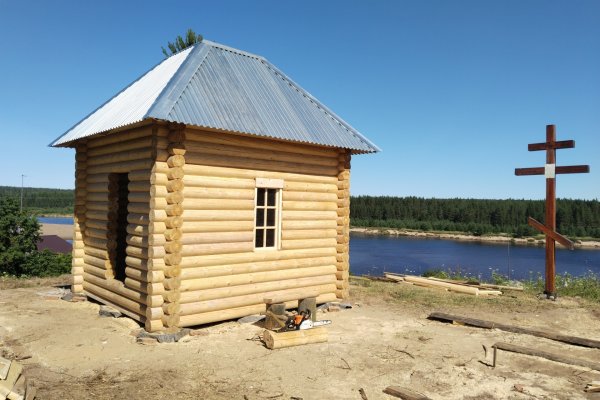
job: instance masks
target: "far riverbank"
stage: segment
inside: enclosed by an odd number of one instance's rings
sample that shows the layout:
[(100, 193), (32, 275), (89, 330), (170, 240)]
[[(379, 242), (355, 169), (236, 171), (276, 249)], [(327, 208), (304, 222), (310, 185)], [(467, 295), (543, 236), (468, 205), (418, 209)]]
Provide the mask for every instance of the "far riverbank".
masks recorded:
[[(358, 233), (368, 235), (402, 236), (463, 241), (493, 243), (510, 243), (514, 245), (527, 246), (545, 246), (545, 239), (540, 239), (532, 237), (517, 238), (513, 238), (509, 236), (495, 235), (485, 235), (477, 236), (459, 232), (431, 232), (407, 230), (400, 229), (353, 227), (349, 230), (353, 233)], [(575, 240), (575, 247), (583, 249), (600, 249), (600, 240), (593, 240), (587, 241)], [(557, 243), (558, 248), (563, 246)]]

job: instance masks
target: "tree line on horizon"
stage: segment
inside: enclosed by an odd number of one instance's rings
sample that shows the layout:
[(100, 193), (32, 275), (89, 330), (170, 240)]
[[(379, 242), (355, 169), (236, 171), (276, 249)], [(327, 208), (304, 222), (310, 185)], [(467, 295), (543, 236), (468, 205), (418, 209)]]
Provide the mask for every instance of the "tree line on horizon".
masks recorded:
[[(510, 199), (506, 200), (470, 199), (443, 199), (412, 197), (372, 196), (352, 196), (351, 201), (351, 225), (361, 227), (374, 227), (431, 231), (459, 231), (480, 235), (490, 233), (505, 233), (518, 237), (535, 235), (539, 232), (527, 225), (528, 215), (543, 223), (545, 202), (541, 200)], [(557, 199), (557, 231), (567, 236), (600, 238), (600, 200)], [(73, 214), (74, 190), (67, 189), (24, 188), (23, 204), (25, 209), (40, 214), (46, 213)], [(7, 197), (20, 200), (21, 187), (0, 186), (0, 198)]]
[[(545, 200), (520, 200), (516, 199), (498, 200), (476, 199), (443, 199), (412, 197), (370, 196), (352, 196), (351, 201), (351, 222), (353, 226), (420, 230), (425, 231), (454, 231), (467, 232), (475, 235), (504, 233), (519, 237), (536, 235), (540, 233), (526, 223), (529, 216), (544, 223)], [(600, 200), (557, 199), (557, 231), (566, 236), (600, 238)]]

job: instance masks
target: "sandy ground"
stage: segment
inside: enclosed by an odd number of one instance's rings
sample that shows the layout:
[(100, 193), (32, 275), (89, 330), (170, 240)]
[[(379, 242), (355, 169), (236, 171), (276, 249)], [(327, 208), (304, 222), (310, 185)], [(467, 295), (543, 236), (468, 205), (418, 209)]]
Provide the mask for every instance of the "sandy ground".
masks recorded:
[[(429, 321), (425, 317), (434, 309), (525, 326), (547, 327), (554, 331), (600, 339), (600, 306), (568, 299), (555, 302), (509, 295), (502, 299), (483, 299), (396, 284), (376, 282), (365, 287), (352, 286), (353, 309), (319, 315), (320, 319), (331, 319), (328, 342), (278, 350), (267, 350), (258, 338), (263, 330), (258, 326), (233, 321), (201, 327), (199, 336), (188, 336), (178, 343), (146, 345), (136, 343), (131, 333), (139, 325), (127, 318), (100, 318), (98, 304), (91, 302), (72, 303), (59, 300), (60, 290), (51, 286), (0, 290), (0, 356), (23, 358), (26, 376), (35, 379), (40, 399), (264, 399), (361, 399), (359, 389), (363, 388), (369, 400), (391, 398), (381, 392), (387, 385), (399, 385), (419, 391), (435, 399), (598, 399), (600, 395), (583, 393), (585, 383), (600, 379), (600, 373), (524, 355), (500, 353), (498, 366), (494, 369), (480, 362), (485, 359), (482, 346), (502, 341), (564, 353), (590, 360), (600, 360), (600, 350), (570, 346), (535, 337)], [(515, 385), (522, 385), (523, 392), (515, 391)]]
[[(506, 243), (510, 241), (513, 244), (531, 246), (542, 246), (546, 243), (544, 239), (524, 238), (514, 238), (506, 236), (496, 235), (492, 235), (476, 236), (458, 233), (426, 232), (396, 229), (376, 228), (360, 228), (356, 227), (351, 229), (352, 232), (370, 235), (380, 235), (405, 236), (444, 239), (464, 241), (484, 242), (495, 243)], [(575, 241), (575, 248), (600, 248), (600, 241), (591, 241)], [(556, 247), (563, 246), (557, 242)]]
[(42, 223), (41, 225), (42, 235), (56, 235), (66, 240), (73, 240), (73, 226), (64, 224), (54, 224)]

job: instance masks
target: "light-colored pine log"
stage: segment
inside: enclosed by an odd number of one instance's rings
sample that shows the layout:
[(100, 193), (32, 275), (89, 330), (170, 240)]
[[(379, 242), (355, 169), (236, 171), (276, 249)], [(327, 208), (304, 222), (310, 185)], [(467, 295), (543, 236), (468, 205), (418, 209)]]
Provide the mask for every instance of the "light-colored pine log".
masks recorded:
[(255, 192), (254, 188), (250, 189), (241, 189), (216, 187), (186, 187), (184, 190), (185, 197), (189, 200), (194, 199), (216, 199), (221, 200), (226, 199), (249, 200), (254, 200)]
[(329, 239), (337, 237), (337, 233), (335, 229), (317, 229), (313, 230), (283, 230), (281, 233), (281, 240), (300, 239)]
[(110, 164), (104, 164), (100, 165), (88, 166), (87, 169), (88, 173), (92, 174), (109, 173), (126, 173), (131, 170), (151, 169), (153, 162), (151, 159), (142, 159), (144, 160), (139, 160), (122, 162), (118, 162)]
[(301, 201), (283, 201), (282, 205), (282, 209), (285, 211), (337, 211), (338, 205), (334, 202), (323, 202)]
[(101, 249), (114, 250), (116, 247), (116, 242), (112, 240), (95, 238), (89, 237), (85, 237), (83, 241), (85, 245)]
[(180, 228), (175, 228), (173, 229), (169, 229), (165, 230), (163, 235), (166, 240), (178, 240), (182, 238), (182, 229)]
[(170, 302), (172, 303), (179, 302), (181, 295), (180, 291), (178, 290), (171, 290), (163, 293), (162, 295), (165, 301), (166, 302)]
[(258, 149), (262, 149), (270, 151), (283, 151), (296, 154), (313, 155), (331, 158), (337, 158), (337, 150), (330, 148), (311, 145), (291, 143), (287, 142), (230, 134), (194, 130), (194, 128), (188, 128), (186, 131), (186, 137), (190, 144), (198, 146), (207, 143), (211, 143), (232, 146), (239, 146), (245, 148)]
[(316, 327), (311, 329), (289, 331), (285, 332), (274, 332), (266, 329), (263, 333), (263, 340), (267, 348), (272, 349), (277, 349), (309, 344), (328, 342), (328, 333), (325, 327)]
[(174, 193), (169, 193), (165, 198), (168, 204), (178, 204), (183, 202), (184, 198), (183, 193), (181, 192), (172, 192)]
[(335, 276), (318, 276), (314, 277), (310, 277), (287, 280), (257, 283), (237, 286), (233, 287), (226, 287), (211, 289), (205, 289), (197, 291), (182, 292), (179, 301), (183, 304), (239, 296), (261, 293), (265, 293), (273, 291), (290, 289), (299, 290), (306, 288), (311, 288), (311, 290), (317, 290), (321, 293), (334, 293), (336, 289), (335, 280)]
[(288, 181), (284, 181), (284, 191), (297, 192), (323, 193), (337, 194), (338, 190), (338, 185), (334, 183), (322, 183), (306, 182)]
[(262, 160), (248, 158), (224, 156), (225, 155), (215, 155), (192, 153), (188, 151), (185, 157), (187, 163), (183, 168), (190, 164), (215, 166), (236, 168), (239, 169), (246, 168), (250, 170), (260, 170), (293, 173), (301, 173), (305, 174), (329, 176), (336, 175), (338, 171), (336, 167), (321, 166), (289, 162)]
[(127, 130), (102, 136), (94, 136), (87, 141), (87, 153), (98, 147), (112, 145), (115, 149), (119, 148), (120, 143), (140, 138), (147, 137), (149, 140), (151, 136), (151, 127), (147, 126), (143, 126), (132, 128), (128, 128)]
[(171, 278), (168, 278), (163, 281), (164, 288), (167, 290), (173, 290), (180, 289), (181, 285), (181, 281), (179, 277), (175, 277)]
[(311, 155), (286, 152), (280, 149), (274, 150), (269, 150), (257, 148), (250, 149), (246, 147), (205, 143), (200, 143), (188, 142), (186, 145), (186, 160), (191, 161), (207, 155), (216, 155), (235, 159), (239, 158), (251, 160), (258, 162), (270, 162), (302, 164), (307, 164), (313, 166), (338, 167), (338, 159), (331, 157), (324, 157)]
[(182, 179), (186, 188), (191, 188), (195, 187), (204, 188), (215, 188), (238, 189), (249, 189), (254, 190), (256, 185), (254, 179), (248, 178), (237, 178), (214, 176), (207, 176), (187, 175)]
[(194, 222), (186, 220), (186, 223), (180, 228), (184, 234), (211, 232), (222, 232), (253, 231), (254, 227), (254, 220), (236, 221), (237, 220), (224, 221), (206, 221)]
[(85, 185), (85, 189), (86, 193), (106, 193), (110, 191), (113, 187), (112, 186), (109, 182), (97, 182), (99, 183), (95, 183), (87, 184)]
[(145, 181), (130, 181), (128, 184), (128, 191), (131, 192), (141, 192), (146, 193), (150, 192), (150, 189), (152, 185), (150, 184), (149, 180)]
[(146, 306), (137, 301), (129, 299), (121, 293), (117, 293), (99, 286), (86, 279), (83, 285), (85, 291), (89, 291), (102, 299), (104, 299), (111, 303), (123, 308), (139, 316), (145, 316)]
[(247, 263), (273, 261), (277, 261), (295, 259), (302, 259), (318, 257), (335, 256), (337, 253), (335, 249), (328, 247), (323, 248), (308, 249), (292, 250), (266, 251), (246, 253), (209, 255), (180, 258), (179, 263), (183, 268), (190, 267), (200, 267), (220, 265), (227, 265)]
[(162, 295), (165, 291), (164, 287), (162, 282), (158, 283), (149, 283), (140, 281), (130, 278), (125, 278), (124, 282), (125, 286), (131, 290), (142, 293), (152, 296)]
[(168, 166), (171, 167), (182, 167), (186, 162), (186, 158), (182, 155), (170, 155), (166, 161)]
[(160, 307), (165, 302), (161, 295), (150, 296), (130, 289), (124, 286), (123, 282), (113, 279), (103, 279), (87, 273), (84, 276), (85, 282), (89, 282), (93, 284), (117, 295), (120, 295), (126, 298), (151, 307)]
[(282, 221), (301, 220), (309, 220), (313, 221), (320, 220), (330, 220), (334, 221), (337, 219), (337, 215), (335, 211), (291, 211), (283, 210), (282, 215)]
[(130, 235), (144, 236), (148, 236), (150, 231), (149, 226), (149, 225), (128, 224), (126, 228), (126, 232)]
[(247, 263), (194, 267), (185, 268), (181, 270), (181, 279), (193, 279), (242, 274), (301, 268), (308, 267), (313, 267), (329, 265), (336, 265), (336, 258), (330, 255), (325, 257), (304, 258), (273, 261), (251, 262)]
[(255, 202), (253, 199), (246, 200), (234, 199), (185, 199), (182, 204), (185, 210), (254, 210)]
[(174, 179), (168, 181), (165, 187), (169, 193), (174, 192), (178, 192), (183, 191), (184, 187), (185, 187), (183, 179)]
[(183, 257), (204, 255), (211, 254), (228, 254), (235, 253), (252, 252), (254, 249), (254, 242), (234, 242), (232, 243), (214, 243), (198, 244), (182, 245), (181, 254)]
[(183, 143), (170, 143), (167, 147), (167, 153), (171, 155), (184, 155), (186, 152), (186, 145)]
[[(211, 312), (189, 315), (180, 317), (179, 322), (179, 327), (186, 327), (238, 318), (249, 315), (264, 313), (266, 308), (265, 303), (255, 305)], [(335, 295), (331, 294), (325, 294), (317, 298), (317, 303), (321, 303), (335, 300)], [(286, 303), (286, 308), (292, 308), (297, 306), (297, 302)]]
[(281, 249), (285, 250), (296, 249), (308, 249), (320, 247), (334, 247), (338, 244), (335, 238), (322, 238), (320, 239), (308, 239), (286, 240), (282, 240), (281, 245)]
[(107, 270), (111, 268), (111, 263), (110, 261), (106, 259), (100, 258), (90, 255), (85, 255), (83, 258), (83, 263), (88, 264), (102, 269)]
[(252, 170), (242, 167), (238, 168), (231, 166), (220, 166), (198, 165), (188, 163), (183, 168), (186, 176), (191, 175), (191, 176), (240, 178), (250, 179), (261, 178), (283, 179), (285, 181), (295, 181), (307, 183), (330, 183), (337, 184), (338, 180), (337, 173), (330, 175), (313, 175), (302, 173), (293, 173), (278, 171)]
[(164, 271), (163, 269), (164, 275), (165, 277), (170, 278), (180, 276), (181, 272), (182, 271), (180, 266), (178, 265), (174, 266), (171, 266), (165, 267)]
[(180, 326), (180, 318), (179, 314), (175, 314), (169, 315), (171, 314), (166, 314), (162, 317), (162, 321), (165, 326), (170, 327), (176, 327)]
[[(169, 178), (166, 173), (156, 172), (153, 172), (152, 175), (150, 177), (150, 182), (153, 186), (164, 187), (166, 190), (166, 185), (168, 184), (169, 180)], [(153, 168), (153, 171), (154, 171), (157, 168)]]
[(182, 244), (178, 241), (168, 241), (164, 243), (164, 248), (167, 253), (176, 253), (180, 252), (182, 248)]
[(85, 226), (87, 228), (91, 228), (95, 229), (104, 230), (108, 229), (108, 221), (88, 220), (90, 221), (86, 221)]
[(128, 162), (139, 160), (146, 160), (151, 158), (152, 150), (148, 147), (140, 148), (133, 152), (131, 151), (118, 151), (121, 149), (115, 149), (115, 151), (111, 153), (99, 156), (90, 157), (87, 162), (88, 167), (109, 164)]
[(132, 256), (127, 256), (125, 260), (127, 266), (141, 271), (158, 270), (162, 269), (156, 267), (153, 262), (157, 259), (152, 258), (148, 259), (144, 259)]
[(176, 314), (180, 313), (181, 307), (182, 306), (178, 303), (176, 302), (172, 303), (168, 302), (162, 305), (163, 312), (166, 314)]
[(179, 216), (183, 215), (184, 209), (182, 205), (180, 204), (170, 204), (165, 207), (165, 211), (167, 215), (167, 216), (171, 217), (172, 216)]
[[(134, 153), (138, 151), (150, 148), (152, 144), (150, 135), (149, 133), (139, 138), (131, 138), (128, 140), (123, 140), (117, 143), (90, 148), (87, 152), (88, 157), (92, 158), (114, 153), (117, 152), (132, 152)], [(116, 135), (120, 135), (120, 133)]]
[(185, 245), (196, 244), (224, 243), (247, 242), (252, 242), (254, 239), (254, 233), (250, 230), (245, 232), (218, 232), (196, 233), (188, 233), (181, 239), (181, 243)]
[[(280, 290), (230, 297), (191, 303), (180, 304), (180, 313), (183, 317), (185, 315), (198, 314), (208, 312), (247, 306), (264, 303), (264, 297), (276, 297), (281, 300), (276, 303), (297, 300), (303, 295), (296, 289), (289, 289), (285, 290)], [(319, 286), (301, 288), (304, 292), (313, 290), (320, 295)]]
[(336, 203), (338, 199), (337, 193), (331, 193), (309, 192), (303, 192), (285, 191), (285, 189), (282, 193), (282, 198), (283, 202), (291, 201), (300, 202), (317, 202)]
[(164, 261), (167, 266), (174, 266), (179, 265), (181, 264), (182, 256), (180, 253), (169, 253), (164, 256)]
[(187, 221), (193, 222), (206, 221), (254, 221), (254, 210), (184, 210), (183, 217), (187, 225)]
[(84, 272), (87, 273), (91, 274), (103, 279), (107, 279), (112, 277), (112, 270), (108, 270), (105, 268), (100, 268), (89, 264), (85, 264), (84, 267)]
[(136, 280), (148, 283), (158, 283), (162, 282), (165, 278), (163, 271), (151, 271), (141, 270), (136, 268), (126, 267), (125, 272), (126, 276)]
[(164, 224), (166, 228), (172, 229), (177, 228), (181, 228), (183, 224), (183, 217), (179, 216), (174, 216), (166, 218), (165, 221), (162, 221)]
[(308, 267), (293, 269), (269, 271), (235, 275), (196, 279), (187, 279), (182, 282), (181, 291), (191, 291), (251, 284), (256, 283), (269, 282), (326, 275), (334, 275), (337, 270), (336, 265), (329, 265), (325, 266)]
[(138, 182), (145, 183), (150, 182), (151, 176), (151, 170), (147, 169), (142, 169), (144, 170), (134, 170), (129, 172), (128, 174), (128, 178), (130, 182)]
[(164, 328), (163, 324), (161, 319), (155, 320), (146, 319), (145, 324), (144, 322), (144, 327), (147, 332), (157, 332), (163, 330)]
[(336, 220), (282, 220), (282, 231), (284, 232), (287, 230), (305, 230), (328, 229), (336, 229), (338, 225)]

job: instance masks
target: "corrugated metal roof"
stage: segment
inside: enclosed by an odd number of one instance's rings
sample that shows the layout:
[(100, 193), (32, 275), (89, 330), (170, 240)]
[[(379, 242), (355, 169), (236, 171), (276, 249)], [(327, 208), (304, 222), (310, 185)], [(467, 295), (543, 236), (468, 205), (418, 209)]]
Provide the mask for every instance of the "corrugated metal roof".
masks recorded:
[(376, 146), (295, 83), (264, 58), (209, 41), (204, 41), (165, 60), (71, 129), (51, 145), (60, 146), (78, 139), (151, 118), (197, 126), (300, 142), (345, 148), (358, 152), (375, 152), (380, 150)]

